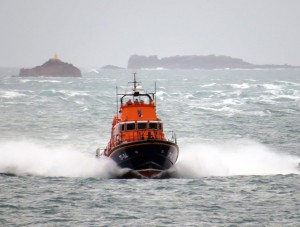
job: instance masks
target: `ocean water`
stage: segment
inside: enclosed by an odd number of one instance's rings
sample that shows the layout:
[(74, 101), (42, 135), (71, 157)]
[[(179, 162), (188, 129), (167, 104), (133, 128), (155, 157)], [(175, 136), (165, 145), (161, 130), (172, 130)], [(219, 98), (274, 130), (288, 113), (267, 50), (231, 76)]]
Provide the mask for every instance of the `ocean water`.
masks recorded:
[(179, 159), (173, 170), (174, 178), (149, 180), (133, 179), (118, 179), (125, 170), (119, 169), (111, 160), (95, 160), (95, 151), (97, 147), (104, 148), (109, 140), (112, 117), (117, 112), (115, 95), (117, 84), (119, 92), (123, 92), (132, 78), (132, 70), (102, 70), (98, 72), (85, 72), (82, 78), (30, 77), (10, 77), (17, 72), (2, 68), (0, 74), (0, 226), (300, 226), (300, 93), (300, 70), (137, 70), (137, 77), (147, 91), (154, 91), (154, 83), (157, 82), (157, 113), (164, 122), (165, 131), (175, 131), (180, 149)]

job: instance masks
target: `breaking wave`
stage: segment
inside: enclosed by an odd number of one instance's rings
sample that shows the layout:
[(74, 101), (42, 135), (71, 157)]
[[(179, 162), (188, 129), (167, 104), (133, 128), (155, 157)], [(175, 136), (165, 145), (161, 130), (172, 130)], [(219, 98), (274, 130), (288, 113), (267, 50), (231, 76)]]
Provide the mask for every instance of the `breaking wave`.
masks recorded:
[(23, 83), (35, 82), (40, 83), (60, 83), (63, 81), (53, 80), (39, 79), (40, 80), (34, 79), (20, 79), (20, 82)]
[(188, 178), (196, 178), (208, 176), (222, 176), (245, 175), (265, 175), (288, 174), (300, 174), (299, 165), (300, 157), (277, 152), (262, 144), (253, 141), (245, 140), (239, 140), (241, 141), (236, 141), (212, 144), (201, 143), (197, 144), (190, 144), (182, 147), (179, 159), (176, 165), (177, 174), (181, 177)]
[(8, 99), (12, 99), (20, 97), (25, 97), (26, 95), (16, 91), (0, 91), (0, 97)]
[(84, 177), (107, 178), (114, 178), (121, 174), (121, 170), (116, 166), (114, 162), (108, 159), (96, 159), (93, 155), (80, 152), (71, 147), (64, 146), (52, 148), (32, 142), (24, 141), (17, 142), (13, 141), (8, 142), (0, 142), (0, 173), (19, 175), (28, 175), (54, 177)]

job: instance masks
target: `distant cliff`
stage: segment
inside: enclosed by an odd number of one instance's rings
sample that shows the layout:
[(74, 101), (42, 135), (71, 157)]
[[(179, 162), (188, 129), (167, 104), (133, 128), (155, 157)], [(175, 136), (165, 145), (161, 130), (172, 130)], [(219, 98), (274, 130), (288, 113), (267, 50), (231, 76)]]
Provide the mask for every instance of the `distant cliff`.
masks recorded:
[(299, 68), (299, 67), (287, 65), (257, 65), (246, 62), (241, 59), (229, 57), (230, 56), (218, 56), (214, 55), (200, 56), (196, 55), (186, 56), (175, 56), (163, 58), (159, 59), (157, 56), (150, 56), (132, 55), (128, 61), (128, 68), (133, 68), (137, 69), (146, 68), (155, 68), (178, 69), (224, 69), (228, 68), (235, 69), (243, 69), (266, 68)]
[(19, 76), (45, 76), (66, 77), (81, 77), (81, 71), (77, 68), (71, 64), (63, 62), (56, 57), (52, 59), (50, 59), (42, 65), (41, 66), (37, 66), (33, 68), (29, 69), (21, 69), (19, 73)]

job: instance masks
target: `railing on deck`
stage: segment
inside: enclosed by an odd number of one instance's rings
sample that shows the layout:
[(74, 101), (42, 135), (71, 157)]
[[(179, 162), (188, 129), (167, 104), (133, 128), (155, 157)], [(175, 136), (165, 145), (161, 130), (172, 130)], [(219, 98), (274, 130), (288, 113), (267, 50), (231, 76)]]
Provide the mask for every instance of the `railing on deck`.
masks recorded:
[(166, 132), (166, 136), (167, 140), (176, 144), (177, 144), (177, 142), (176, 133), (173, 131), (164, 131)]
[(113, 141), (111, 140), (108, 144), (106, 149), (105, 150), (106, 152), (110, 151), (113, 147), (121, 144), (130, 142), (148, 140), (160, 140), (172, 142), (176, 144), (177, 144), (177, 142), (176, 135), (174, 131), (165, 131), (166, 135), (163, 133), (159, 131), (153, 130), (137, 130), (139, 131), (125, 132), (127, 133), (120, 136), (119, 136)]

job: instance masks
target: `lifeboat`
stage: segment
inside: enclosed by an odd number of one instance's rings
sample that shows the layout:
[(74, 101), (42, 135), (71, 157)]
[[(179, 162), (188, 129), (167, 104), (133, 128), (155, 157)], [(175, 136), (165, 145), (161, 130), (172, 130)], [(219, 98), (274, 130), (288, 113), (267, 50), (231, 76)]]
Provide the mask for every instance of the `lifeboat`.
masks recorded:
[(163, 129), (164, 127), (162, 120), (156, 116), (156, 92), (152, 93), (148, 93), (144, 91), (141, 86), (141, 83), (136, 81), (136, 76), (134, 72), (134, 82), (128, 82), (134, 85), (130, 90), (131, 91), (120, 94), (116, 93), (117, 99), (117, 112), (113, 119), (111, 131), (111, 137), (106, 148), (100, 153), (97, 151), (96, 156), (99, 157), (103, 155), (115, 161), (120, 168), (126, 168), (135, 173), (144, 178), (157, 178), (171, 168), (176, 163), (179, 152), (179, 148), (177, 144), (176, 136), (174, 132), (170, 132), (170, 138), (166, 137)]

